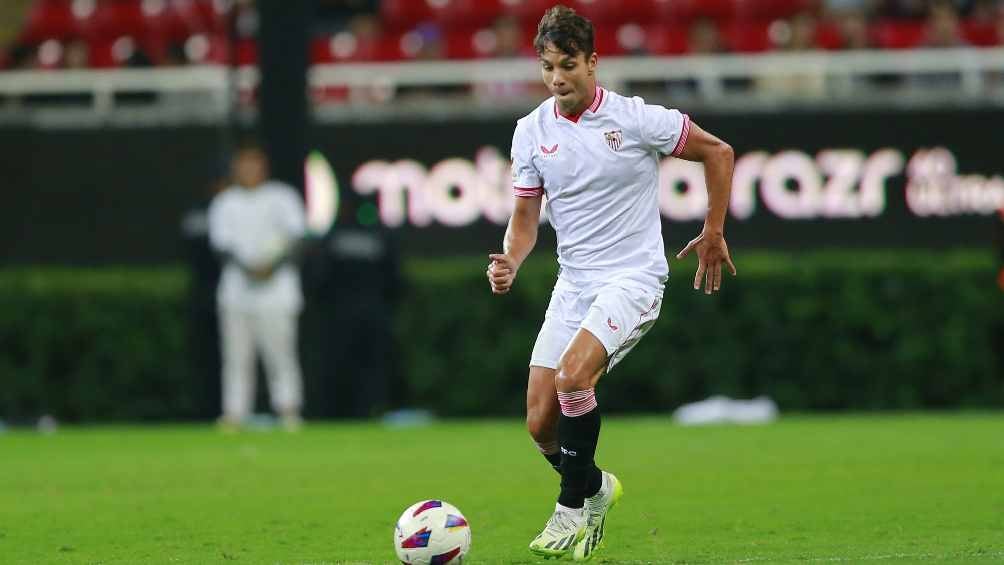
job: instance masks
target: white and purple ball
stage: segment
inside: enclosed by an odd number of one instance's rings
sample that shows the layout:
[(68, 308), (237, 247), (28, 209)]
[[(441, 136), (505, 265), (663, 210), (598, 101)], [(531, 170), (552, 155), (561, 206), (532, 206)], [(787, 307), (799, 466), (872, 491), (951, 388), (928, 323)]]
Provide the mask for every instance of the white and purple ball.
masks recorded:
[(398, 520), (395, 531), (395, 549), (398, 557), (404, 565), (460, 565), (470, 548), (471, 540), (471, 531), (467, 520), (455, 506), (440, 500), (423, 500), (407, 508)]

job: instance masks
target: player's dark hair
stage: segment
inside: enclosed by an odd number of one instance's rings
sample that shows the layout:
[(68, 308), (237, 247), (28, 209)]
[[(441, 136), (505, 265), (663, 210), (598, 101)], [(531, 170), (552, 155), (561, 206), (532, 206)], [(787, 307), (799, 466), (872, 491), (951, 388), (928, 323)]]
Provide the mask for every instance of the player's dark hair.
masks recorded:
[(594, 27), (590, 20), (578, 14), (572, 9), (563, 5), (556, 5), (545, 12), (538, 25), (538, 30), (534, 42), (534, 47), (538, 55), (543, 54), (549, 43), (554, 45), (557, 49), (573, 57), (582, 52), (587, 58), (594, 52)]

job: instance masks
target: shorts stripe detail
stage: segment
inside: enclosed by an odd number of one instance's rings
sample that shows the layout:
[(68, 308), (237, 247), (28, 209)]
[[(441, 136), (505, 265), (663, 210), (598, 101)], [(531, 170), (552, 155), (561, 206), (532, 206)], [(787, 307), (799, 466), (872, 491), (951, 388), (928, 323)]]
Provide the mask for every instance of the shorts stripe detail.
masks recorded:
[(594, 389), (590, 388), (582, 391), (566, 392), (558, 392), (558, 397), (561, 410), (563, 415), (570, 417), (577, 417), (586, 414), (595, 409), (598, 405), (595, 396)]
[(621, 352), (627, 348), (633, 347), (636, 341), (636, 336), (639, 332), (645, 318), (655, 310), (660, 304), (661, 299), (657, 298), (649, 308), (639, 316), (639, 319), (630, 333), (625, 338), (620, 345), (608, 358), (608, 370), (611, 368), (609, 364), (620, 360), (616, 358)]

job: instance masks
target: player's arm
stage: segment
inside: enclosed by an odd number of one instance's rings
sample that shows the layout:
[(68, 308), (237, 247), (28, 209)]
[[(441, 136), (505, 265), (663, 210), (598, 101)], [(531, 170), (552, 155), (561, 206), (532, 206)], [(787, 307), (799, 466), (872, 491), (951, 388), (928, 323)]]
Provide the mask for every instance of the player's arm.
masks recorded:
[(233, 234), (230, 228), (231, 224), (227, 219), (227, 210), (220, 194), (211, 202), (208, 213), (208, 220), (210, 247), (221, 265), (232, 264), (243, 270), (244, 267), (233, 252)]
[(733, 276), (737, 274), (724, 238), (724, 223), (730, 199), (734, 161), (734, 153), (731, 146), (715, 136), (705, 131), (690, 121), (689, 132), (685, 138), (684, 145), (676, 156), (684, 159), (703, 163), (709, 199), (709, 205), (702, 232), (681, 250), (677, 258), (682, 259), (694, 248), (698, 253), (699, 265), (694, 281), (694, 288), (699, 289), (703, 278), (705, 284), (704, 293), (709, 294), (720, 289), (723, 265), (728, 267)]
[(282, 267), (288, 264), (293, 265), (298, 264), (301, 260), (308, 242), (306, 227), (306, 212), (302, 201), (292, 188), (286, 186), (279, 201), (281, 227), (286, 236), (282, 249), (269, 261), (252, 270), (251, 275), (257, 280), (266, 280)]
[(514, 212), (509, 221), (503, 242), (503, 253), (490, 255), (490, 263), (486, 272), (493, 294), (506, 294), (511, 288), (519, 268), (535, 246), (540, 218), (542, 196), (539, 192), (532, 196), (516, 196)]

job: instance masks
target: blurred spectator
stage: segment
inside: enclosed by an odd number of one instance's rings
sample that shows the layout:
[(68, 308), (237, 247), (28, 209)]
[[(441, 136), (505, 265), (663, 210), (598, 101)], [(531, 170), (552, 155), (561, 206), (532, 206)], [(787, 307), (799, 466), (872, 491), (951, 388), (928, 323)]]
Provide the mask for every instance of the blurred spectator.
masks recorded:
[(353, 18), (349, 23), (348, 31), (351, 35), (354, 49), (354, 53), (355, 58), (363, 60), (376, 60), (379, 56), (379, 51), (380, 39), (382, 32), (380, 20), (375, 15), (360, 15)]
[(443, 40), (443, 31), (439, 25), (431, 22), (421, 24), (413, 30), (405, 34), (401, 40), (401, 48), (405, 55), (418, 60), (433, 60), (445, 58), (445, 48)]
[(808, 51), (817, 49), (815, 38), (817, 26), (817, 20), (810, 12), (803, 12), (796, 15), (789, 20), (788, 31), (785, 31), (783, 26), (775, 39), (780, 48), (791, 51)]
[(83, 39), (74, 39), (67, 43), (63, 49), (63, 62), (62, 67), (68, 69), (87, 69), (90, 65), (90, 47)]
[[(757, 88), (762, 92), (774, 95), (790, 95), (810, 98), (822, 96), (825, 92), (825, 77), (821, 70), (799, 70), (801, 71), (781, 72), (764, 77), (756, 81)], [(802, 12), (787, 20), (778, 21), (771, 25), (769, 32), (775, 49), (791, 52), (810, 52), (818, 49), (815, 40), (817, 24), (816, 18), (810, 12)]]
[[(510, 16), (504, 16), (497, 19), (490, 30), (479, 32), (484, 44), (484, 48), (491, 57), (500, 58), (536, 57), (536, 53), (531, 48), (529, 39), (524, 38), (518, 19)], [(478, 102), (488, 106), (496, 104), (501, 100), (511, 100), (523, 98), (534, 94), (547, 95), (536, 83), (528, 83), (516, 80), (499, 80), (485, 83), (474, 84), (474, 92)], [(475, 36), (477, 42), (479, 36)]]
[[(726, 53), (727, 49), (717, 25), (713, 19), (704, 17), (693, 21), (687, 31), (687, 52), (692, 55), (712, 55)], [(666, 81), (666, 89), (671, 97), (690, 96), (695, 96), (699, 91), (700, 86), (696, 78)], [(735, 78), (730, 77), (724, 80), (726, 89), (738, 87), (744, 88), (748, 86), (748, 81), (741, 79), (742, 84), (738, 84)], [(645, 88), (644, 83), (632, 83), (632, 88)]]
[(966, 42), (962, 35), (957, 11), (951, 2), (945, 1), (933, 2), (926, 23), (925, 38), (923, 42), (923, 47), (938, 48), (948, 48), (965, 46)]
[(530, 41), (523, 37), (523, 32), (518, 19), (511, 16), (504, 16), (497, 19), (494, 23), (491, 31), (494, 37), (494, 47), (491, 53), (493, 57), (535, 57), (536, 55), (530, 46)]
[[(933, 2), (925, 25), (925, 36), (921, 46), (927, 48), (954, 48), (967, 46), (962, 36), (958, 14), (955, 6), (950, 2), (946, 0)], [(962, 78), (959, 72), (922, 73), (907, 78), (906, 83), (919, 93), (925, 93), (935, 90), (949, 91), (959, 88)]]
[(868, 22), (864, 12), (859, 10), (851, 10), (842, 12), (836, 15), (837, 30), (840, 42), (839, 48), (846, 50), (857, 50), (870, 49), (874, 46), (869, 33)]
[[(421, 24), (413, 30), (404, 34), (401, 39), (401, 51), (408, 57), (417, 61), (426, 60), (436, 60), (445, 58), (446, 53), (442, 30), (439, 25), (432, 22), (427, 22)], [(421, 86), (403, 86), (397, 89), (397, 98), (427, 100), (466, 93), (468, 89), (465, 85), (442, 85), (430, 86), (425, 85)]]
[(727, 51), (718, 28), (714, 21), (709, 18), (700, 18), (692, 23), (689, 29), (688, 38), (688, 51), (692, 54), (719, 54)]
[(222, 353), (223, 409), (220, 424), (225, 430), (234, 430), (242, 426), (254, 410), (256, 353), (262, 353), (272, 405), (287, 429), (299, 428), (302, 403), (302, 376), (297, 351), (298, 320), (303, 303), (297, 257), (306, 230), (304, 206), (300, 196), (289, 186), (269, 180), (267, 159), (262, 149), (253, 143), (239, 148), (233, 163), (234, 184), (213, 198), (209, 213), (209, 231), (211, 244), (225, 264), (217, 292)]
[[(363, 14), (352, 17), (349, 21), (347, 29), (340, 30), (332, 36), (330, 49), (335, 59), (364, 62), (375, 61), (382, 59), (381, 46), (382, 26), (379, 18), (371, 14)], [(393, 91), (385, 85), (359, 85), (350, 88), (342, 87), (334, 87), (312, 93), (318, 103), (342, 102), (348, 97), (351, 101), (376, 104), (388, 102), (393, 96)]]

